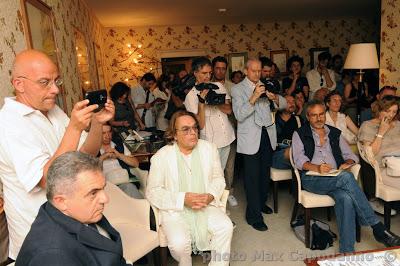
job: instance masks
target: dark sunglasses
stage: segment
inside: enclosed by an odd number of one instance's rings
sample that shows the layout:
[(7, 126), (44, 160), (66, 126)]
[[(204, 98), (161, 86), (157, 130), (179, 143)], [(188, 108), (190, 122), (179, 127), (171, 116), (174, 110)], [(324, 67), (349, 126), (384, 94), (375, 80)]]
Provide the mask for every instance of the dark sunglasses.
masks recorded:
[(323, 81), (324, 83), (323, 77), (321, 75), (320, 86), (323, 86)]

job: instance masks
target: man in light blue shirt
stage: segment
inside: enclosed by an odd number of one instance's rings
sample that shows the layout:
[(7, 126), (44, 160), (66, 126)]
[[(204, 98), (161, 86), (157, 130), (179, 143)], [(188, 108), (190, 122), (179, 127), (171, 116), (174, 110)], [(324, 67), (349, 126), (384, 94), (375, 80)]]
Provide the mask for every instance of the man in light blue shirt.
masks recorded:
[[(309, 122), (297, 130), (293, 135), (292, 142), (293, 156), (295, 167), (301, 171), (301, 184), (302, 188), (310, 192), (322, 195), (330, 195), (335, 201), (335, 210), (340, 237), (339, 242), (339, 251), (344, 253), (347, 252), (354, 252), (355, 235), (355, 225), (356, 217), (361, 225), (372, 227), (374, 236), (376, 240), (388, 246), (395, 246), (400, 245), (400, 238), (396, 235), (386, 229), (376, 216), (365, 196), (358, 185), (352, 173), (344, 170), (349, 168), (354, 164), (358, 162), (358, 158), (354, 155), (342, 135), (340, 130), (325, 124), (325, 105), (319, 101), (313, 101), (308, 104), (307, 111), (307, 119)], [(343, 170), (336, 176), (330, 176), (324, 175), (335, 169)], [(307, 175), (307, 171), (319, 172), (319, 175)]]

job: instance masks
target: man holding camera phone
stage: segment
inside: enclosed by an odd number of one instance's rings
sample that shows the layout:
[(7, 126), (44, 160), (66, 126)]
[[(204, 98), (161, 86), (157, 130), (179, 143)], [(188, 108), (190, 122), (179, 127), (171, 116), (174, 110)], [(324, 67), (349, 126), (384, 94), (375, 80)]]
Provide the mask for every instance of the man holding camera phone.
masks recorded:
[(274, 106), (280, 109), (286, 108), (286, 100), (281, 96), (268, 91), (263, 83), (260, 82), (261, 68), (261, 62), (257, 59), (248, 59), (245, 70), (246, 78), (232, 88), (233, 111), (238, 122), (237, 135), (237, 152), (243, 154), (244, 179), (247, 202), (246, 215), (246, 220), (254, 229), (265, 232), (268, 228), (263, 219), (262, 212), (268, 214), (273, 212), (266, 204), (269, 189), (270, 171), (270, 167), (272, 163), (272, 153), (277, 144), (277, 139), (276, 128), (269, 100), (273, 101)]
[[(71, 119), (56, 105), (56, 99), (63, 81), (59, 74), (57, 67), (47, 55), (39, 51), (33, 50), (27, 50), (18, 54), (15, 59), (12, 71), (12, 84), (15, 90), (16, 97), (7, 97), (3, 107), (0, 112), (0, 122), (3, 126), (0, 130), (0, 176), (4, 186), (5, 211), (7, 218), (10, 239), (9, 257), (14, 260), (17, 256), (20, 248), (37, 214), (40, 207), (46, 200), (46, 176), (50, 165), (57, 157), (66, 152), (77, 150), (96, 156), (101, 146), (102, 134), (102, 125), (111, 119), (114, 115), (115, 109), (112, 101), (108, 99), (103, 109), (96, 113), (94, 111), (98, 108), (97, 104), (89, 105), (89, 100), (84, 100), (75, 104), (71, 112)], [(88, 133), (84, 132), (86, 128), (90, 128)]]
[(220, 157), (222, 169), (225, 169), (226, 164), (229, 154), (230, 148), (230, 144), (235, 140), (235, 136), (233, 128), (229, 120), (227, 115), (231, 113), (232, 109), (229, 96), (225, 95), (225, 103), (214, 105), (210, 105), (210, 102), (206, 102), (206, 98), (209, 93), (226, 94), (226, 90), (221, 83), (217, 82), (204, 87), (213, 87), (218, 86), (218, 89), (212, 91), (208, 89), (204, 89), (200, 91), (195, 87), (202, 83), (209, 83), (211, 79), (212, 65), (209, 59), (205, 57), (194, 58), (192, 65), (192, 70), (196, 80), (196, 85), (186, 96), (184, 104), (187, 110), (188, 111), (194, 113), (198, 118), (201, 131), (199, 137), (213, 143), (217, 146)]

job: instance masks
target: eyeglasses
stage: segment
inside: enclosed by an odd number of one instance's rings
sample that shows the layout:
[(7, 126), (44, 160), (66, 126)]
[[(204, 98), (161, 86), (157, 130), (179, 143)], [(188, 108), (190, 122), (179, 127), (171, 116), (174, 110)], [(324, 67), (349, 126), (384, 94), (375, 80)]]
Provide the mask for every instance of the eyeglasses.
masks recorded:
[(41, 79), (36, 81), (31, 79), (24, 76), (18, 76), (18, 78), (22, 78), (28, 80), (37, 84), (42, 88), (48, 88), (52, 86), (53, 84), (59, 87), (63, 84), (63, 80), (62, 78), (58, 78), (54, 80), (45, 79)]
[(323, 86), (324, 80), (323, 81), (323, 76), (321, 74), (320, 85), (321, 86)]
[(197, 125), (195, 126), (190, 127), (186, 126), (181, 129), (176, 129), (176, 131), (180, 131), (185, 135), (187, 135), (191, 133), (191, 131), (192, 131), (197, 134), (199, 130)]

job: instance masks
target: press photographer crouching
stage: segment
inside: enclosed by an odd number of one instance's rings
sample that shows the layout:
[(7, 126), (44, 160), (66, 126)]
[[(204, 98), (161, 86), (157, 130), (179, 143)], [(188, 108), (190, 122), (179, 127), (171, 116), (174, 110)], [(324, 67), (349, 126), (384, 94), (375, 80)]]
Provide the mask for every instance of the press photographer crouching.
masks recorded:
[(226, 164), (229, 154), (230, 148), (230, 144), (235, 140), (235, 136), (233, 128), (228, 118), (228, 114), (232, 114), (232, 108), (230, 98), (227, 94), (226, 88), (221, 82), (210, 83), (212, 70), (212, 65), (209, 59), (205, 57), (200, 57), (193, 60), (192, 67), (193, 74), (195, 78), (195, 84), (187, 95), (184, 103), (187, 111), (192, 112), (196, 115), (199, 121), (200, 133), (200, 138), (214, 143), (218, 148), (222, 169), (225, 169)]

